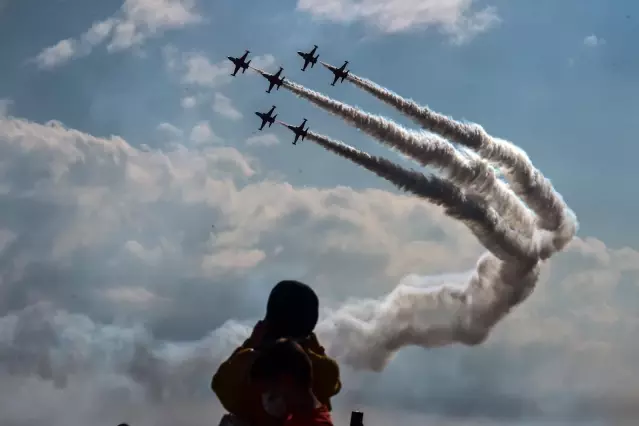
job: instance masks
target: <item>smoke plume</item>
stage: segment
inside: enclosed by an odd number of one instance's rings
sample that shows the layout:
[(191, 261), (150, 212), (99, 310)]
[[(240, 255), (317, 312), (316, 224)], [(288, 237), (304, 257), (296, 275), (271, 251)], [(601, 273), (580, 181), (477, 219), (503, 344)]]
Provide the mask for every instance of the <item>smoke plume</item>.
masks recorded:
[(285, 81), (283, 86), (297, 95), (310, 101), (330, 113), (342, 118), (348, 123), (363, 131), (382, 143), (412, 158), (423, 166), (434, 166), (446, 173), (446, 177), (454, 183), (474, 193), (479, 193), (490, 200), (497, 212), (529, 239), (533, 232), (533, 217), (523, 204), (496, 176), (493, 169), (484, 161), (479, 158), (465, 158), (451, 145), (438, 137), (412, 132), (385, 118), (364, 112), (356, 108), (335, 100), (290, 81)]
[(495, 212), (479, 197), (468, 197), (459, 188), (447, 181), (434, 176), (426, 176), (415, 171), (407, 170), (396, 164), (386, 159), (372, 156), (340, 142), (332, 140), (316, 133), (309, 132), (307, 137), (327, 149), (363, 167), (394, 184), (399, 188), (421, 197), (433, 203), (444, 207), (446, 214), (463, 222), (483, 244), (502, 260), (536, 260), (535, 253), (530, 252), (525, 244), (521, 244), (521, 237), (503, 222)]
[(538, 227), (543, 230), (552, 231), (550, 235), (546, 234), (546, 240), (544, 257), (549, 257), (552, 252), (562, 250), (576, 232), (576, 223), (574, 215), (567, 206), (548, 180), (534, 167), (525, 152), (510, 142), (490, 136), (480, 125), (473, 123), (463, 123), (431, 110), (426, 106), (422, 106), (366, 79), (350, 74), (347, 79), (356, 85), (397, 110), (414, 121), (425, 129), (475, 151), (484, 158), (501, 166), (511, 182), (514, 192), (526, 202), (538, 216)]
[(444, 207), (447, 214), (464, 222), (490, 252), (481, 257), (474, 272), (466, 283), (462, 281), (429, 286), (428, 279), (418, 285), (419, 278), (410, 277), (383, 300), (376, 303), (362, 302), (346, 305), (331, 314), (318, 328), (327, 334), (326, 339), (339, 357), (353, 367), (381, 370), (397, 350), (408, 345), (417, 345), (425, 347), (443, 346), (458, 343), (473, 345), (484, 341), (495, 324), (531, 293), (539, 274), (539, 263), (535, 258), (523, 263), (521, 253), (515, 256), (504, 256), (504, 251), (517, 250), (522, 246), (513, 243), (513, 236), (504, 230), (489, 208), (475, 200), (466, 199), (459, 189), (447, 181), (404, 169), (385, 159), (371, 156), (352, 147), (310, 131), (306, 137), (328, 150), (346, 158), (388, 180), (403, 189)]

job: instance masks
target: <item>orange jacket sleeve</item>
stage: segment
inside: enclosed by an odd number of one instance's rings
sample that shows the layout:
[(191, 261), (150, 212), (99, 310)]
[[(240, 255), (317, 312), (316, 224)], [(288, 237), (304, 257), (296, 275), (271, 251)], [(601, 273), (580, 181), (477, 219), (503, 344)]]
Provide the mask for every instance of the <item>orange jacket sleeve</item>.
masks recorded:
[(304, 346), (313, 366), (313, 390), (319, 401), (327, 406), (330, 411), (331, 407), (330, 399), (334, 396), (338, 394), (341, 389), (340, 371), (337, 362), (333, 359), (326, 355), (324, 348), (320, 345), (314, 332), (310, 338), (305, 342)]
[(237, 416), (243, 419), (246, 409), (245, 398), (249, 384), (249, 372), (257, 353), (251, 348), (244, 345), (235, 350), (227, 360), (221, 364), (217, 371), (212, 378), (211, 387), (222, 405), (228, 412)]

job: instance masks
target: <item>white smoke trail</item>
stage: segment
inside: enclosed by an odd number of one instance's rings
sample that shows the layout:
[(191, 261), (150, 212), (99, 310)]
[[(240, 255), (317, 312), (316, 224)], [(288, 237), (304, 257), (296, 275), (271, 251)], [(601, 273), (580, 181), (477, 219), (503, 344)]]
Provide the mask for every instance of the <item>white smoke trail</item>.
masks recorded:
[(513, 261), (536, 261), (535, 253), (531, 253), (524, 244), (520, 243), (521, 236), (504, 223), (502, 219), (480, 197), (468, 197), (460, 189), (450, 182), (435, 176), (426, 176), (415, 171), (407, 170), (396, 164), (384, 158), (372, 156), (340, 142), (309, 131), (307, 135), (307, 139), (314, 141), (324, 148), (352, 161), (394, 184), (399, 188), (417, 195), (437, 205), (444, 206), (446, 214), (463, 222), (480, 241), (484, 246), (502, 260)]
[[(380, 142), (395, 149), (412, 158), (424, 166), (435, 166), (446, 172), (446, 177), (458, 185), (483, 196), (494, 206), (499, 215), (503, 217), (526, 238), (519, 239), (529, 246), (528, 250), (535, 251), (537, 244), (532, 239), (534, 227), (534, 217), (524, 205), (496, 176), (495, 172), (486, 162), (479, 158), (465, 158), (446, 141), (438, 137), (411, 132), (385, 118), (367, 113), (318, 93), (290, 81), (284, 81), (283, 86), (329, 112), (338, 116), (373, 137)], [(263, 74), (262, 70), (256, 70)]]
[(336, 357), (354, 367), (379, 371), (384, 368), (394, 353), (403, 347), (414, 345), (425, 347), (443, 346), (458, 343), (473, 345), (482, 343), (496, 324), (514, 307), (530, 296), (539, 276), (539, 260), (530, 258), (528, 262), (515, 261), (512, 255), (506, 263), (497, 257), (511, 237), (500, 236), (500, 228), (495, 219), (487, 220), (491, 215), (490, 209), (474, 200), (469, 200), (451, 183), (436, 177), (427, 177), (414, 171), (409, 171), (385, 159), (371, 156), (352, 147), (313, 132), (308, 132), (307, 139), (377, 174), (401, 188), (445, 207), (448, 214), (463, 221), (490, 251), (481, 257), (473, 274), (434, 286), (416, 285), (420, 278), (410, 277), (402, 282), (392, 293), (381, 300), (349, 303), (330, 313), (318, 326), (318, 334)]
[(347, 79), (356, 85), (399, 111), (420, 125), (425, 129), (438, 134), (445, 138), (476, 151), (484, 158), (504, 167), (512, 183), (514, 192), (526, 202), (537, 214), (539, 220), (538, 227), (551, 232), (544, 235), (543, 251), (542, 256), (546, 258), (556, 251), (560, 251), (575, 235), (577, 228), (576, 218), (549, 181), (534, 166), (524, 151), (507, 141), (490, 136), (480, 125), (472, 123), (462, 123), (403, 97), (364, 78), (349, 74)]
[(432, 277), (408, 276), (388, 295), (382, 299), (350, 302), (331, 312), (318, 326), (318, 334), (331, 354), (341, 361), (357, 369), (381, 371), (398, 350), (409, 345), (415, 345), (427, 348), (446, 346), (456, 343), (476, 345), (485, 341), (493, 327), (514, 307), (526, 299), (532, 292), (539, 276), (539, 263), (525, 266), (514, 263), (502, 262), (491, 253), (486, 253), (479, 260), (475, 270), (470, 277), (450, 277), (448, 281), (438, 282)]

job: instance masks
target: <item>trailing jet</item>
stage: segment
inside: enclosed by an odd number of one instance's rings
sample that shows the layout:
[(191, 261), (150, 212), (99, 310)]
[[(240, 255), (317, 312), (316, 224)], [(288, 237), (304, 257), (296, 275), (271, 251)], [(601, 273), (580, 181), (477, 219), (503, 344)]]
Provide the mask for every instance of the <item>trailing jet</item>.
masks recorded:
[(318, 47), (317, 45), (314, 45), (313, 49), (309, 52), (303, 52), (299, 51), (297, 52), (299, 56), (301, 56), (304, 60), (304, 65), (300, 70), (305, 71), (309, 63), (311, 64), (311, 68), (313, 68), (317, 61), (319, 57), (319, 55), (313, 56), (315, 53)]
[(276, 74), (270, 74), (265, 72), (261, 72), (261, 74), (270, 82), (269, 87), (266, 91), (266, 93), (270, 93), (273, 87), (276, 86), (278, 91), (280, 87), (284, 82), (284, 77), (280, 77), (281, 73), (282, 73), (283, 69), (281, 66)]
[(261, 126), (259, 128), (260, 132), (264, 127), (268, 122), (270, 128), (273, 123), (274, 123), (277, 116), (277, 114), (273, 115), (272, 114), (276, 107), (273, 105), (271, 109), (267, 112), (263, 113), (264, 112), (255, 112), (256, 115), (261, 118), (262, 122)]
[(242, 69), (242, 73), (245, 73), (246, 69), (248, 68), (251, 61), (251, 60), (246, 61), (247, 56), (251, 52), (247, 49), (244, 54), (240, 57), (239, 58), (231, 57), (226, 57), (235, 65), (235, 69), (234, 72), (230, 75), (235, 76), (241, 67)]
[(331, 85), (335, 87), (335, 84), (340, 78), (342, 83), (346, 77), (348, 77), (350, 71), (346, 70), (345, 69), (347, 65), (350, 62), (346, 61), (345, 62), (342, 66), (338, 68), (328, 64), (322, 62), (323, 65), (330, 70), (334, 75), (334, 79)]
[(293, 126), (283, 122), (278, 121), (279, 123), (288, 128), (295, 133), (295, 138), (292, 145), (296, 145), (299, 137), (300, 139), (300, 136), (302, 140), (304, 140), (308, 133), (309, 128), (304, 129), (304, 125), (306, 124), (307, 120), (308, 119), (304, 118), (302, 123), (298, 126)]

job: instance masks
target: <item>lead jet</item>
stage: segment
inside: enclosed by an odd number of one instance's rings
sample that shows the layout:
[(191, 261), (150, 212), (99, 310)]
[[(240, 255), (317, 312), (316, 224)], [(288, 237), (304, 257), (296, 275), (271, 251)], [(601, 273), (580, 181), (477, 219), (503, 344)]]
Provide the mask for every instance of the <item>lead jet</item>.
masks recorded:
[(244, 54), (240, 57), (239, 58), (231, 57), (232, 56), (226, 57), (235, 65), (235, 69), (234, 71), (231, 75), (235, 77), (240, 68), (242, 68), (242, 73), (245, 73), (246, 69), (248, 68), (251, 61), (251, 60), (246, 61), (247, 56), (251, 52), (247, 49)]
[(350, 71), (346, 70), (345, 72), (346, 65), (350, 62), (346, 61), (345, 62), (342, 66), (338, 68), (328, 64), (324, 63), (322, 63), (325, 67), (329, 69), (334, 75), (334, 79), (332, 83), (331, 82), (331, 86), (335, 86), (335, 84), (340, 78), (342, 83), (346, 77), (348, 77)]
[(304, 65), (300, 70), (305, 71), (309, 63), (311, 64), (311, 68), (313, 68), (315, 64), (316, 64), (319, 57), (319, 55), (313, 56), (315, 53), (318, 47), (317, 45), (314, 45), (313, 49), (309, 52), (303, 52), (299, 51), (297, 52), (299, 56), (301, 56), (304, 60)]
[(309, 128), (304, 129), (304, 125), (306, 124), (307, 120), (308, 119), (304, 118), (302, 123), (298, 126), (293, 126), (283, 122), (278, 121), (279, 123), (288, 128), (295, 133), (295, 138), (292, 145), (296, 145), (299, 137), (300, 139), (300, 136), (303, 141), (308, 134), (308, 132)]
[(280, 77), (281, 73), (282, 73), (283, 69), (281, 66), (276, 74), (270, 74), (265, 72), (261, 72), (261, 74), (270, 82), (269, 87), (266, 91), (266, 93), (271, 93), (272, 88), (277, 85), (277, 91), (284, 82), (284, 77)]
[(267, 112), (255, 112), (256, 115), (261, 118), (262, 122), (261, 126), (259, 128), (260, 132), (264, 127), (268, 122), (270, 128), (273, 123), (274, 123), (277, 116), (277, 114), (273, 115), (272, 114), (276, 107), (273, 105), (271, 109)]

